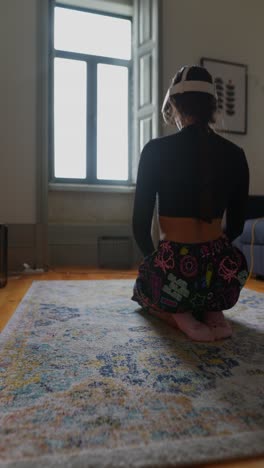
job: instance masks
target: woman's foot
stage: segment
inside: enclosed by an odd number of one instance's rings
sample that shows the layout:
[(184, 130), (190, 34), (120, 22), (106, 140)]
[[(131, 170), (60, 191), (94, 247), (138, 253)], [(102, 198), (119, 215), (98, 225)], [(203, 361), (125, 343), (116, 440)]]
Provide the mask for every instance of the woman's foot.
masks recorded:
[(178, 328), (194, 341), (207, 342), (214, 341), (214, 335), (207, 325), (195, 319), (191, 312), (184, 312), (182, 313), (177, 313), (173, 315), (174, 320), (177, 324)]
[(208, 311), (203, 313), (203, 323), (204, 323), (209, 327), (215, 338), (217, 340), (225, 338), (232, 336), (232, 329), (231, 325), (227, 322), (222, 311), (216, 312), (212, 312)]
[(178, 328), (194, 341), (203, 341), (207, 342), (210, 341), (214, 341), (214, 336), (210, 329), (204, 324), (194, 318), (191, 312), (176, 313), (160, 312), (156, 311), (153, 309), (149, 308), (148, 311), (150, 314), (155, 316), (166, 322), (170, 325), (174, 327)]
[(171, 326), (178, 328), (178, 327), (174, 319), (174, 315), (176, 314), (170, 313), (165, 311), (159, 312), (154, 309), (150, 308), (148, 308), (147, 311), (152, 315), (159, 318), (167, 323)]

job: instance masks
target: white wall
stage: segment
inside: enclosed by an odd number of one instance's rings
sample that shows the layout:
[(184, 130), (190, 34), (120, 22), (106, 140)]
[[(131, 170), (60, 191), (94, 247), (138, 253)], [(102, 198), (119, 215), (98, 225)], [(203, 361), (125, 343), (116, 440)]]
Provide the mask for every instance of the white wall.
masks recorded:
[[(171, 79), (180, 67), (187, 64), (198, 64), (201, 57), (206, 57), (247, 64), (249, 72), (248, 97), (248, 135), (237, 135), (227, 134), (226, 137), (244, 148), (249, 163), (251, 176), (250, 194), (264, 194), (264, 119), (263, 115), (264, 107), (264, 62), (263, 57), (264, 29), (263, 25), (264, 17), (264, 0), (224, 0), (220, 2), (216, 0), (162, 0), (162, 26), (163, 30), (161, 58), (162, 62), (162, 89), (165, 94)], [(166, 135), (167, 130), (163, 129)]]
[(0, 92), (0, 126), (1, 130), (0, 149), (0, 222), (13, 223), (36, 223), (36, 217), (36, 93), (36, 61), (37, 55), (36, 42), (36, 0), (2, 0), (0, 4), (1, 55)]

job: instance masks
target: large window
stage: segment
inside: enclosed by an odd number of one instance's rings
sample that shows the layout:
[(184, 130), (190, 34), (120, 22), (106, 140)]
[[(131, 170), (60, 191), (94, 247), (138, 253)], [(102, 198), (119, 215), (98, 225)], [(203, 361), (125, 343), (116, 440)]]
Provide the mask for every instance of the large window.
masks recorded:
[(53, 155), (51, 169), (51, 181), (61, 182), (97, 184), (127, 184), (131, 182), (130, 159), (130, 143), (131, 107), (130, 103), (131, 85), (131, 18), (91, 12), (57, 5), (54, 10), (54, 64), (53, 109), (54, 113), (53, 124)]

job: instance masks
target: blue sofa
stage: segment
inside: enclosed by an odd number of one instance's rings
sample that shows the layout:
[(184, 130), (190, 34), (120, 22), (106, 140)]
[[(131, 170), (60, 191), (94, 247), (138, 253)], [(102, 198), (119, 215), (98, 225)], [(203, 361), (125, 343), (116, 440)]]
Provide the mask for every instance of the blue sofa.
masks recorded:
[(251, 252), (252, 230), (253, 223), (255, 223), (254, 231), (253, 254), (253, 274), (260, 279), (264, 279), (264, 196), (249, 196), (245, 223), (243, 233), (233, 242), (244, 254), (247, 260), (249, 270), (251, 267)]

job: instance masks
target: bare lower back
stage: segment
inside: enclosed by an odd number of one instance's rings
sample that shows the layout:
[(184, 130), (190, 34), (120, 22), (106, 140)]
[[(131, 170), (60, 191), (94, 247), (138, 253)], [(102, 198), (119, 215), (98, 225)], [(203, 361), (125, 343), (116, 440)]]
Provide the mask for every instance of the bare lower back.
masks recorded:
[(221, 218), (213, 219), (211, 224), (195, 218), (189, 218), (171, 217), (159, 216), (160, 232), (160, 239), (183, 243), (185, 242), (190, 243), (194, 243), (205, 242), (216, 239), (222, 235), (223, 231), (221, 226), (222, 220)]

